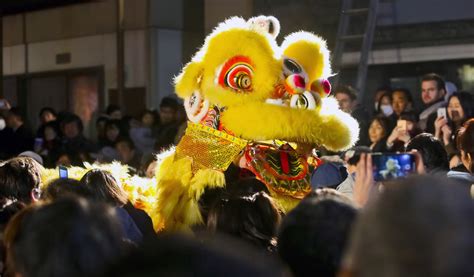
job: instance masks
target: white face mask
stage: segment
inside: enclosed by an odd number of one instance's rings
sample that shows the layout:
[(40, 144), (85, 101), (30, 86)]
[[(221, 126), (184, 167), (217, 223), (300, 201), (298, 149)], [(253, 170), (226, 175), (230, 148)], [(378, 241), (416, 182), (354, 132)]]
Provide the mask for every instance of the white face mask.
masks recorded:
[(389, 115), (393, 114), (393, 109), (391, 105), (382, 105), (381, 104), (380, 109), (385, 116), (391, 116)]
[(6, 125), (6, 123), (4, 119), (2, 118), (0, 118), (0, 131), (4, 129), (5, 129)]

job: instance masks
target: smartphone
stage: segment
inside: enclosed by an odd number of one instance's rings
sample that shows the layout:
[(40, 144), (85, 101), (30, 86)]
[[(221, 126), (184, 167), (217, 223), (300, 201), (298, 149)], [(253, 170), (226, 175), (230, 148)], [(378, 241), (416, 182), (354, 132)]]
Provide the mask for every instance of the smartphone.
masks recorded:
[(416, 168), (415, 163), (415, 158), (413, 154), (405, 153), (400, 153), (396, 154), (390, 153), (374, 153), (372, 155), (373, 171), (374, 181), (381, 181), (394, 179), (406, 177), (411, 174), (415, 172)]
[(438, 118), (441, 117), (445, 117), (443, 118), (447, 119), (446, 110), (446, 108), (438, 108), (437, 112), (437, 116)]
[(67, 168), (63, 166), (59, 166), (59, 176), (61, 179), (65, 179), (68, 178), (68, 170)]
[(407, 121), (405, 120), (398, 120), (397, 123), (397, 127), (399, 127), (399, 129), (403, 131), (407, 131)]

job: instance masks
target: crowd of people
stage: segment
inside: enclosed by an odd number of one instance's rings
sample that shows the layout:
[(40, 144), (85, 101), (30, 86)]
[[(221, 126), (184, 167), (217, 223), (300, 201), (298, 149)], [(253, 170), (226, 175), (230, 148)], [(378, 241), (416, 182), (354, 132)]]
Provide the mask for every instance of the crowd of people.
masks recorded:
[[(333, 93), (341, 108), (359, 121), (361, 131), (359, 145), (340, 153), (331, 153), (320, 149), (322, 163), (311, 173), (312, 192), (286, 215), (272, 197), (267, 187), (250, 172), (232, 164), (225, 173), (226, 188), (206, 189), (198, 204), (204, 224), (193, 227), (193, 234), (156, 233), (149, 215), (131, 203), (127, 194), (110, 173), (99, 169), (90, 170), (79, 180), (64, 178), (54, 180), (45, 187), (42, 183), (43, 167), (69, 166), (96, 161), (102, 163), (118, 160), (146, 176), (152, 177), (155, 170), (148, 170), (154, 159), (152, 155), (178, 142), (186, 126), (185, 113), (174, 98), (164, 98), (158, 112), (147, 110), (138, 120), (122, 115), (120, 107), (110, 106), (96, 122), (97, 137), (95, 141), (85, 138), (81, 119), (76, 115), (43, 108), (40, 113), (41, 124), (35, 135), (27, 128), (21, 110), (16, 107), (5, 109), (0, 120), (6, 123), (0, 134), (1, 159), (0, 170), (0, 225), (1, 241), (0, 272), (5, 276), (328, 276), (474, 276), (474, 236), (474, 97), (472, 93), (459, 91), (448, 92), (444, 80), (435, 73), (422, 77), (420, 92), (425, 109), (416, 112), (412, 94), (406, 89), (385, 87), (375, 93), (373, 116), (357, 102), (357, 94), (348, 86), (337, 88)], [(372, 154), (376, 152), (404, 152), (413, 155), (415, 166), (412, 176), (378, 182), (374, 180)]]
[(175, 98), (165, 97), (161, 102), (159, 110), (145, 110), (139, 118), (128, 116), (123, 116), (121, 108), (115, 105), (109, 105), (103, 114), (97, 117), (95, 128), (96, 138), (89, 137), (84, 134), (84, 124), (80, 117), (73, 113), (63, 111), (59, 113), (50, 107), (45, 107), (40, 110), (39, 116), (40, 125), (35, 133), (30, 127), (24, 117), (23, 111), (18, 107), (10, 107), (6, 104), (4, 109), (0, 111), (0, 126), (4, 126), (0, 131), (0, 159), (6, 159), (24, 154), (35, 157), (38, 162), (51, 169), (57, 166), (80, 166), (85, 162), (91, 163), (95, 162), (106, 163), (116, 160), (128, 165), (141, 174), (145, 174), (147, 167), (153, 159), (153, 154), (169, 147), (177, 142), (182, 135), (186, 126), (186, 121), (184, 109)]

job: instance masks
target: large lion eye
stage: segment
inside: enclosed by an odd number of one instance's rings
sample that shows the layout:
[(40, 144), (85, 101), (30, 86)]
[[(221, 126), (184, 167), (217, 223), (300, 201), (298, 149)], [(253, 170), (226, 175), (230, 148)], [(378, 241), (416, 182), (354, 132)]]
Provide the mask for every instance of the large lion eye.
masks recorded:
[(241, 92), (248, 92), (252, 91), (252, 82), (253, 68), (250, 59), (246, 57), (242, 56), (235, 56), (227, 61), (223, 66), (219, 74), (218, 83), (222, 86), (226, 88), (228, 87), (234, 90)]
[(297, 62), (293, 60), (288, 58), (284, 58), (283, 62), (284, 68), (284, 74), (287, 76), (294, 74), (298, 74), (302, 72), (302, 68), (301, 67)]

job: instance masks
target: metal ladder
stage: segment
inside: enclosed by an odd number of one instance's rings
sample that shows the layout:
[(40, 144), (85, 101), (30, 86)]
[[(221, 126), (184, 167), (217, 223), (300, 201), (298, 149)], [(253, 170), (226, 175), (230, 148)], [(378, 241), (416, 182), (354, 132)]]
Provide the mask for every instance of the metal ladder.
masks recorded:
[[(366, 82), (367, 74), (369, 53), (372, 46), (376, 22), (379, 0), (369, 0), (369, 8), (359, 8), (355, 9), (351, 7), (353, 6), (352, 0), (342, 0), (341, 16), (340, 17), (336, 40), (336, 46), (333, 55), (333, 65), (337, 70), (341, 70), (342, 58), (344, 51), (345, 43), (349, 41), (362, 40), (362, 43), (360, 51), (360, 56), (355, 87), (360, 93), (359, 102), (364, 104), (364, 95), (367, 95), (364, 91)], [(365, 31), (363, 34), (348, 34), (348, 29), (351, 16), (361, 16), (363, 15), (367, 15)], [(336, 76), (335, 84), (337, 85), (339, 81), (339, 77)]]

